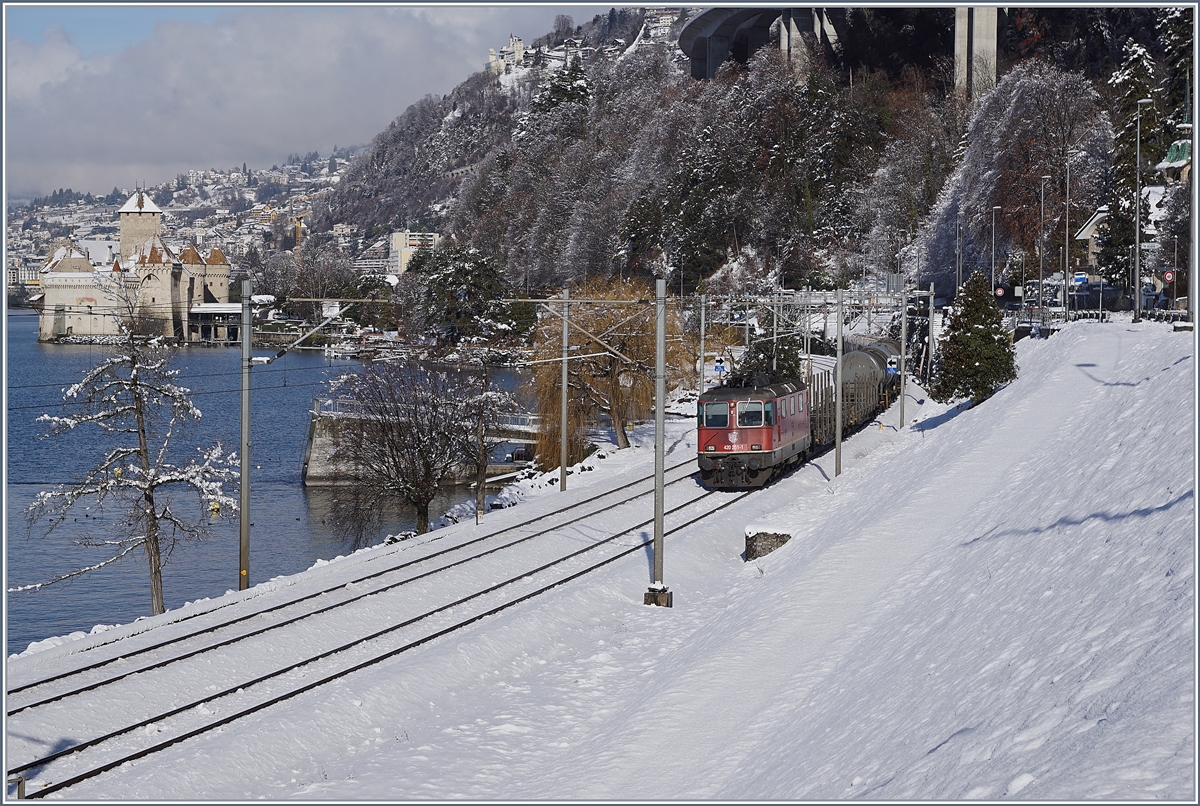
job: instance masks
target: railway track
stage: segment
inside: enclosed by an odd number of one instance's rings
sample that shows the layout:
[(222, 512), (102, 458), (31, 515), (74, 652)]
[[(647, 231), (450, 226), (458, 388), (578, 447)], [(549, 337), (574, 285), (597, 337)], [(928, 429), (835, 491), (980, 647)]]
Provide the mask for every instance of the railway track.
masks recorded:
[[(28, 778), (29, 797), (45, 796), (255, 713), (415, 649), (645, 549), (651, 539), (637, 532), (650, 524), (629, 505), (653, 492), (635, 490), (648, 476), (596, 497), (502, 530), (458, 542), (289, 601), (198, 628), (170, 642), (158, 642), (18, 687), (9, 693), (27, 693), (29, 700), (12, 707), (9, 723), (9, 759), (19, 759), (7, 772)], [(120, 721), (101, 711), (86, 725), (86, 736), (44, 753), (20, 737), (52, 735), (53, 726), (84, 701), (79, 695), (103, 687), (114, 700), (146, 699), (144, 707), (122, 710)], [(679, 484), (690, 477), (690, 471), (669, 481), (669, 535), (743, 498), (749, 493), (717, 493)], [(277, 663), (271, 671), (246, 679), (216, 649), (237, 641), (256, 641)], [(337, 635), (340, 612), (353, 605), (360, 630), (355, 636)], [(467, 580), (478, 584), (479, 572), (468, 568), (486, 562), (490, 584), (468, 589)], [(521, 530), (557, 516), (549, 526), (522, 535)], [(623, 491), (618, 500), (595, 506), (598, 500)], [(286, 642), (278, 640), (283, 625), (293, 625)], [(691, 459), (668, 470), (673, 473), (695, 461)]]
[[(9, 679), (7, 716), (11, 717), (27, 709), (90, 690), (131, 674), (172, 662), (258, 634), (279, 624), (222, 637), (221, 642), (180, 653), (178, 649), (189, 639), (211, 636), (268, 614), (287, 619), (285, 623), (347, 604), (387, 588), (385, 577), (417, 565), (518, 533), (526, 527), (582, 509), (582, 514), (576, 514), (520, 539), (526, 540), (652, 494), (653, 488), (633, 493), (630, 488), (653, 482), (653, 476), (644, 476), (596, 496), (514, 524), (456, 541), (464, 530), (452, 528), (431, 534), (430, 539), (418, 545), (418, 556), (409, 560), (405, 555), (413, 548), (405, 543), (398, 544), (390, 551), (383, 551), (369, 562), (380, 564), (331, 586), (319, 587), (279, 603), (236, 614), (224, 613), (233, 604), (182, 616), (171, 624), (198, 622), (197, 627), (182, 635), (173, 635), (170, 639), (137, 645), (135, 636), (94, 644), (83, 652), (69, 656), (61, 663), (66, 669), (37, 679), (21, 681), (19, 673)], [(146, 662), (134, 669), (124, 668), (118, 676), (86, 680), (93, 673), (117, 662), (127, 664), (132, 658), (169, 649), (162, 661)], [(335, 604), (326, 602), (290, 613), (299, 605), (335, 594), (350, 585), (359, 585), (375, 580), (386, 587), (360, 591)], [(675, 485), (691, 476), (694, 458), (665, 469), (666, 475), (687, 467), (686, 472), (666, 482)], [(85, 680), (48, 692), (49, 685), (71, 680)], [(620, 500), (596, 505), (617, 494), (624, 494)], [(20, 694), (18, 705), (12, 705), (14, 695)], [(429, 549), (434, 543), (443, 548)]]
[[(416, 557), (405, 552), (413, 547), (403, 543), (361, 563), (330, 585), (293, 593), (285, 602), (252, 608), (220, 607), (175, 621), (193, 623), (193, 629), (168, 640), (155, 640), (148, 630), (140, 646), (111, 642), (69, 657), (74, 667), (39, 679), (23, 681), (9, 691), (9, 763), (9, 780), (21, 775), (30, 798), (47, 796), (267, 709), (414, 650), (648, 548), (652, 540), (642, 530), (653, 522), (634, 514), (632, 504), (653, 493), (652, 476), (645, 476), (602, 494), (482, 535), (452, 528), (417, 546)], [(669, 536), (747, 497), (752, 492), (699, 491), (696, 485), (680, 484), (693, 477), (693, 458), (667, 469)], [(136, 690), (145, 707), (124, 710), (116, 722), (101, 708), (82, 738), (57, 742), (52, 752), (37, 751), (27, 737), (52, 734), (54, 724), (82, 703), (95, 705), (81, 695), (107, 687), (116, 701), (127, 701)], [(241, 641), (258, 641), (277, 664), (265, 673), (239, 676), (216, 650)], [(357, 606), (362, 629), (353, 636), (337, 635), (338, 613)], [(478, 587), (478, 574), (463, 571), (476, 563), (488, 563), (489, 584)], [(188, 668), (204, 667), (199, 680), (171, 673), (189, 659)], [(271, 639), (285, 626), (291, 626), (286, 647)], [(832, 448), (823, 444), (813, 452), (812, 459)], [(458, 596), (469, 578), (477, 586)]]

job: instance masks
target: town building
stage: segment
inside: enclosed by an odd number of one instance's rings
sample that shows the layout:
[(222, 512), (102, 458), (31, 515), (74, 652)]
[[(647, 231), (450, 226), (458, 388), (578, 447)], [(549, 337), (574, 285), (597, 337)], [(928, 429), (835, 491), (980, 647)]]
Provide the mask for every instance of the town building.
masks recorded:
[(389, 257), (392, 271), (397, 274), (404, 273), (412, 256), (418, 249), (425, 248), (433, 249), (437, 247), (440, 241), (440, 236), (435, 233), (405, 231), (391, 233), (391, 247)]

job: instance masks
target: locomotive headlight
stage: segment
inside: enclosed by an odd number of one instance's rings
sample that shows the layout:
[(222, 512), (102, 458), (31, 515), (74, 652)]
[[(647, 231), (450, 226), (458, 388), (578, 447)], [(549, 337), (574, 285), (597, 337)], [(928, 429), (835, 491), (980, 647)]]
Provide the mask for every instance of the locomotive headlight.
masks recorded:
[(757, 451), (762, 450), (762, 445), (760, 444), (752, 444), (751, 446), (751, 450), (753, 450)]
[(713, 445), (709, 445), (705, 447), (705, 451), (708, 452), (712, 452), (716, 450), (716, 447)]

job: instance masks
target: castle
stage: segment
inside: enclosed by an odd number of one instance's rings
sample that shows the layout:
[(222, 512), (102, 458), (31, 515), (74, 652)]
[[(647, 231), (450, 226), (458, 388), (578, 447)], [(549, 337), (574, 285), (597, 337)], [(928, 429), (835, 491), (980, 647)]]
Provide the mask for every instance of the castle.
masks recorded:
[(66, 338), (90, 339), (120, 334), (126, 324), (148, 335), (160, 335), (178, 342), (234, 337), (225, 327), (214, 329), (212, 322), (228, 318), (231, 265), (216, 246), (204, 257), (190, 244), (177, 253), (162, 241), (162, 210), (140, 189), (119, 209), (119, 253), (93, 262), (89, 250), (70, 239), (58, 245), (40, 271), (42, 293), (31, 300), (39, 312), (39, 341), (55, 341)]

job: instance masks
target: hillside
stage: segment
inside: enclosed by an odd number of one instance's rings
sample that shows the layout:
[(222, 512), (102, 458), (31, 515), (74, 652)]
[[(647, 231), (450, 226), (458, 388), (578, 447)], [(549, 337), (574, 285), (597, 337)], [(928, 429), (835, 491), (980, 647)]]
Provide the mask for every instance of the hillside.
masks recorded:
[[(198, 738), (72, 790), (73, 797), (177, 798), (183, 780), (194, 798), (411, 799), (995, 799), (1068, 800), (1195, 799), (1195, 357), (1192, 334), (1127, 322), (1072, 324), (1050, 339), (1019, 342), (1020, 378), (974, 410), (936, 405), (914, 387), (906, 413), (913, 426), (896, 433), (896, 407), (845, 444), (840, 478), (828, 456), (666, 542), (665, 578), (676, 596), (673, 609), (646, 608), (647, 558), (637, 554), (551, 595), (477, 623), (464, 638), (451, 637), (229, 726), (216, 738)], [(486, 516), (492, 525), (613, 485), (623, 472), (650, 468), (653, 433), (642, 426), (636, 448), (615, 454), (564, 493), (529, 490), (524, 504)], [(250, 600), (371, 561), (385, 546), (232, 596)], [(794, 536), (783, 548), (753, 563), (741, 560), (743, 533), (770, 529)], [(690, 419), (669, 420), (672, 459), (695, 450)], [(96, 638), (9, 660), (9, 670), (28, 671)], [(250, 673), (272, 662), (232, 645), (224, 658)], [(138, 623), (169, 636), (171, 614)]]
[[(438, 229), (499, 259), (515, 284), (549, 290), (600, 275), (670, 276), (672, 287), (691, 293), (728, 264), (741, 260), (767, 285), (830, 287), (887, 271), (932, 273), (940, 286), (952, 283), (948, 265), (961, 259), (966, 271), (989, 264), (994, 239), (1001, 277), (1018, 275), (1034, 249), (1044, 193), (1049, 255), (1061, 247), (1069, 175), (1073, 223), (1109, 203), (1114, 237), (1101, 262), (1110, 282), (1128, 274), (1125, 199), (1132, 198), (1133, 104), (1143, 96), (1156, 99), (1142, 120), (1143, 154), (1153, 165), (1165, 155), (1186, 112), (1183, 89), (1191, 72), (1190, 12), (1159, 9), (1011, 9), (1000, 17), (1000, 81), (994, 93), (969, 100), (953, 90), (953, 15), (944, 10), (854, 9), (846, 15), (838, 53), (812, 51), (807, 66), (785, 63), (773, 47), (763, 47), (743, 66), (729, 60), (711, 81), (694, 81), (674, 43), (594, 57), (574, 73), (521, 66), (502, 76), (475, 75), (444, 99), (427, 98), (401, 115), (356, 163), (310, 224), (320, 231), (342, 221), (376, 233), (407, 227)], [(609, 29), (602, 14), (574, 34), (599, 45)], [(1177, 209), (1161, 223), (1164, 234), (1188, 241)], [(543, 39), (560, 42), (566, 29)]]

